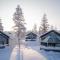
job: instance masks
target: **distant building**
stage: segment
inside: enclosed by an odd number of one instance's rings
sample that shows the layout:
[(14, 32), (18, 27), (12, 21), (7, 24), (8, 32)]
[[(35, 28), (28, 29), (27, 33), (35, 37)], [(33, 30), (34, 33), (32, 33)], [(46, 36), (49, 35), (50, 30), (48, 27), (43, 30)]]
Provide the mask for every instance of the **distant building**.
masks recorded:
[(9, 45), (9, 36), (0, 31), (0, 48), (2, 46)]
[(47, 49), (56, 50), (60, 50), (60, 33), (59, 33), (54, 30), (52, 30), (40, 36), (41, 42), (40, 40), (41, 46), (40, 48), (43, 49)]
[(37, 35), (32, 32), (31, 32), (27, 34), (26, 37), (26, 41), (36, 41), (37, 37)]

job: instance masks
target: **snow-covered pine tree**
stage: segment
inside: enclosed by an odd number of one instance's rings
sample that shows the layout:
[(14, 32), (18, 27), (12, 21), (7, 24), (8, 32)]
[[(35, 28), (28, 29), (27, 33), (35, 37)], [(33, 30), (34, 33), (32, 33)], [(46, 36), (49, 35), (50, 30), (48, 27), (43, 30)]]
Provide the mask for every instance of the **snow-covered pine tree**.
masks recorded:
[(37, 34), (37, 25), (35, 23), (32, 30), (33, 32), (33, 33)]
[(42, 33), (42, 30), (40, 25), (39, 30), (39, 37)]
[(44, 14), (42, 20), (41, 25), (39, 29), (41, 30), (42, 34), (46, 33), (48, 31), (49, 27), (49, 25), (47, 19), (46, 14)]
[(0, 20), (0, 31), (3, 31), (3, 26), (2, 25), (1, 18)]
[(19, 36), (20, 39), (24, 38), (25, 32), (26, 29), (24, 25), (25, 23), (24, 24), (24, 19), (23, 15), (22, 10), (18, 4), (16, 10), (16, 11), (13, 16), (13, 19), (15, 23), (15, 28), (17, 28), (16, 35)]

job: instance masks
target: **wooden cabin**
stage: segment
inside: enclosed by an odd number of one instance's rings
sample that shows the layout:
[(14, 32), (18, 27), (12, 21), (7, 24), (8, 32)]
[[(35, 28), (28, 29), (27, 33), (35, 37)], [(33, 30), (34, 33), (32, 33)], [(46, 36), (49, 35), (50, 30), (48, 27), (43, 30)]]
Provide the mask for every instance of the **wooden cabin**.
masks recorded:
[(2, 32), (0, 30), (0, 47), (3, 46), (9, 45), (9, 36), (8, 36)]
[(36, 41), (37, 37), (37, 35), (32, 32), (31, 32), (27, 34), (26, 37), (26, 41)]
[(55, 50), (60, 50), (60, 33), (56, 32), (58, 31), (52, 30), (40, 36), (40, 46), (41, 44), (40, 48), (42, 49)]

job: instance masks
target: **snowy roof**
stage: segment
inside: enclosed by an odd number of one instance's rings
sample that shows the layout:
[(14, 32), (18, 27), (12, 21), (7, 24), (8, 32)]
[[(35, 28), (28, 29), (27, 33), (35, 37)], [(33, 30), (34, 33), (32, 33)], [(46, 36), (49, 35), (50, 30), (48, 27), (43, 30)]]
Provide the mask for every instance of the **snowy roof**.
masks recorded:
[(53, 32), (58, 35), (60, 36), (60, 33), (56, 32), (58, 31), (52, 30), (40, 36), (41, 37), (43, 37), (51, 33), (52, 32)]
[(0, 31), (0, 35), (5, 38), (8, 39), (10, 37), (4, 33)]
[(47, 37), (43, 40), (41, 40), (41, 42), (50, 43), (60, 43), (60, 37), (59, 36), (53, 37), (49, 36)]
[(54, 30), (52, 30), (48, 32), (47, 33), (40, 36), (41, 40), (41, 42), (45, 42), (48, 43), (46, 42), (53, 43), (60, 43), (60, 33), (59, 33)]
[(50, 37), (49, 35), (48, 37), (41, 41), (44, 42), (48, 42), (48, 41)]
[(26, 35), (26, 36), (30, 35), (34, 35), (37, 36), (35, 33), (31, 32)]

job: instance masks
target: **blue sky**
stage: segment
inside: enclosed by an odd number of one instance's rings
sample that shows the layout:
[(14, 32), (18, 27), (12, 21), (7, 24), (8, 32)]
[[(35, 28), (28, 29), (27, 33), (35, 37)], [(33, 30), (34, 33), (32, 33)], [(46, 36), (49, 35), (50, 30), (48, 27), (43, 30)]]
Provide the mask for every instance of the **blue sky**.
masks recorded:
[(25, 19), (26, 25), (27, 30), (32, 30), (34, 24), (37, 24), (38, 28), (39, 26), (44, 13), (46, 13), (48, 21), (49, 24), (55, 26), (59, 29), (60, 29), (60, 0), (0, 0), (0, 16), (2, 20), (4, 28), (4, 30), (8, 30), (7, 31), (11, 30), (11, 27), (14, 25), (12, 20), (13, 16), (13, 14), (15, 11), (16, 6), (19, 4), (21, 7), (24, 14), (23, 14)]

